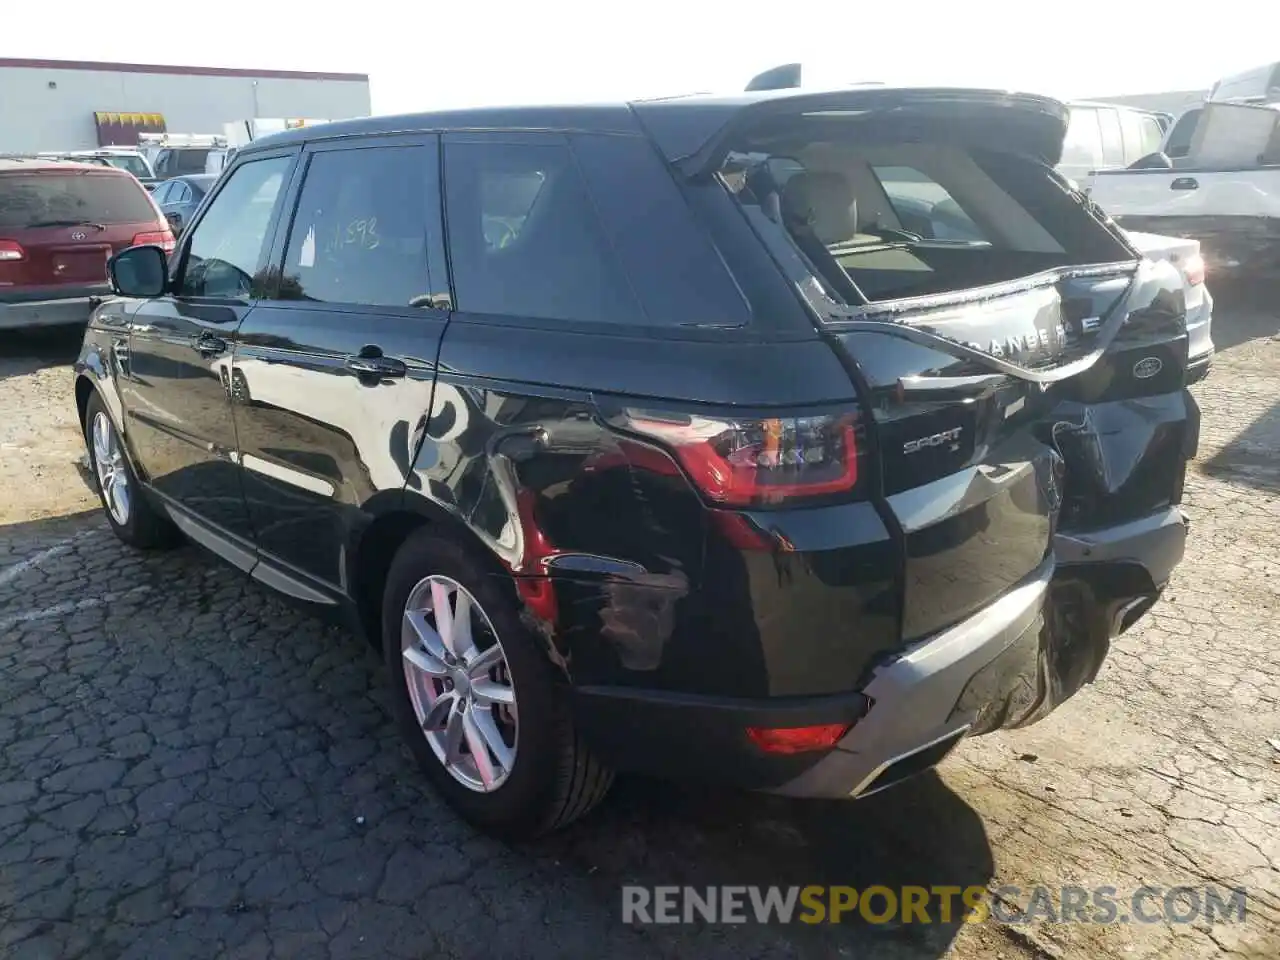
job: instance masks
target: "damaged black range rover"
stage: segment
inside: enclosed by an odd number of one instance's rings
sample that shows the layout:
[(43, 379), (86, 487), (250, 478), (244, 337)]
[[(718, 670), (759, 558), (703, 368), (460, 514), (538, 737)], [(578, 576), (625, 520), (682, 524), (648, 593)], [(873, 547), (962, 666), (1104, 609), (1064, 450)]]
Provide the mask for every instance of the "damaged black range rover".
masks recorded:
[(1053, 100), (990, 91), (868, 88), (829, 93), (778, 91), (588, 107), (500, 109), (366, 119), (292, 131), (243, 148), (170, 257), (157, 247), (132, 248), (112, 262), (117, 298), (96, 311), (77, 368), (76, 397), (109, 522), (127, 543), (156, 547), (181, 532), (285, 595), (346, 616), (385, 654), (398, 719), (427, 775), (461, 814), (495, 832), (523, 836), (565, 824), (600, 800), (616, 769), (705, 778), (798, 796), (863, 796), (937, 763), (964, 736), (1037, 721), (1095, 677), (1112, 640), (1154, 604), (1184, 550), (1183, 476), (1197, 443), (1198, 411), (1185, 386), (1184, 286), (1170, 265), (1148, 262), (1056, 173), (1067, 111)]

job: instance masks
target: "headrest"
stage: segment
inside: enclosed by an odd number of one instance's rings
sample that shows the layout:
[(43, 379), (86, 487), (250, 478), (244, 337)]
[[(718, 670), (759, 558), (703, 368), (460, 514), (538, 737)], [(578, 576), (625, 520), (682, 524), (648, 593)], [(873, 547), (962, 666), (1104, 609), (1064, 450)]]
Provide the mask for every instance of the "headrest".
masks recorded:
[(857, 208), (851, 184), (843, 175), (834, 172), (821, 171), (797, 173), (790, 178), (783, 189), (782, 208), (784, 219), (791, 226), (807, 224), (817, 238), (826, 245), (832, 245), (851, 239), (857, 233)]

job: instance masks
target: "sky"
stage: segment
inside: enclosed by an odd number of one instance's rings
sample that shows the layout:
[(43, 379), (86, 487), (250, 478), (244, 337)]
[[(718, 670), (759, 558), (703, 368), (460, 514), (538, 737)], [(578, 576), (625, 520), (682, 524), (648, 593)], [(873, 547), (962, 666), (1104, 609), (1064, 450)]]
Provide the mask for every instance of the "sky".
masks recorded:
[(754, 74), (779, 63), (802, 62), (807, 84), (827, 85), (869, 81), (999, 87), (1043, 93), (1063, 98), (1206, 89), (1220, 76), (1280, 59), (1280, 8), (1268, 0), (1220, 0), (1212, 4), (975, 2), (923, 0), (875, 3), (864, 0), (775, 0), (714, 4), (652, 0), (627, 5), (535, 0), (449, 0), (444, 4), (381, 0), (303, 6), (260, 0), (168, 5), (137, 17), (130, 6), (93, 0), (63, 0), (49, 5), (22, 5), (24, 20), (9, 19), (0, 37), (0, 56), (368, 73), (375, 114), (488, 104), (630, 99), (692, 92), (740, 90)]

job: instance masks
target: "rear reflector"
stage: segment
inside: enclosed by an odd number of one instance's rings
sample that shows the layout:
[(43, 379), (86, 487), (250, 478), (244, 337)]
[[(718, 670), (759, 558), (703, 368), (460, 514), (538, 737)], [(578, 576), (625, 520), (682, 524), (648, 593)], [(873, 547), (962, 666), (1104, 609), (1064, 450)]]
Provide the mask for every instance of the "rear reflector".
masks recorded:
[(131, 241), (131, 246), (150, 245), (158, 245), (168, 253), (172, 253), (176, 247), (176, 239), (170, 230), (166, 229), (162, 231), (152, 231), (136, 234)]
[(717, 505), (740, 507), (777, 505), (781, 502), (851, 492), (857, 485), (859, 474), (858, 420), (855, 414), (819, 415), (756, 419), (724, 419), (695, 414), (681, 414), (627, 409), (621, 426), (658, 442), (671, 451), (703, 495)]
[(25, 249), (16, 241), (0, 239), (0, 262), (10, 262), (25, 260)]
[(747, 736), (758, 748), (767, 753), (790, 754), (830, 749), (841, 739), (850, 728), (850, 724), (825, 724), (816, 726), (785, 728), (773, 728), (751, 727), (747, 728)]

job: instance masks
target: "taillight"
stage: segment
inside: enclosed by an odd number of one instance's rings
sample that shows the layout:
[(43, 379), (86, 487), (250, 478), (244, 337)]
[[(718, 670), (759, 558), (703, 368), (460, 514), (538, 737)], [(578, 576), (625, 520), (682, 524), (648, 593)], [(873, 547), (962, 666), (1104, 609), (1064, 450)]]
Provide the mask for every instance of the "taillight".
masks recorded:
[(0, 262), (12, 262), (24, 260), (26, 256), (24, 248), (16, 241), (0, 239)]
[(623, 412), (619, 426), (654, 440), (670, 450), (701, 493), (716, 505), (739, 507), (776, 505), (785, 501), (849, 493), (857, 487), (859, 476), (859, 424), (856, 414), (846, 413), (752, 419), (720, 417), (629, 409)]
[(136, 234), (131, 241), (131, 246), (148, 245), (158, 245), (168, 253), (172, 253), (176, 248), (176, 239), (170, 230), (166, 229), (161, 231), (149, 231)]
[(747, 737), (763, 752), (782, 754), (792, 754), (832, 748), (850, 729), (850, 724), (824, 724), (815, 726), (786, 728), (773, 728), (751, 727), (747, 728)]
[(1203, 257), (1198, 253), (1187, 258), (1182, 262), (1181, 269), (1188, 285), (1193, 286), (1204, 283), (1206, 271)]

